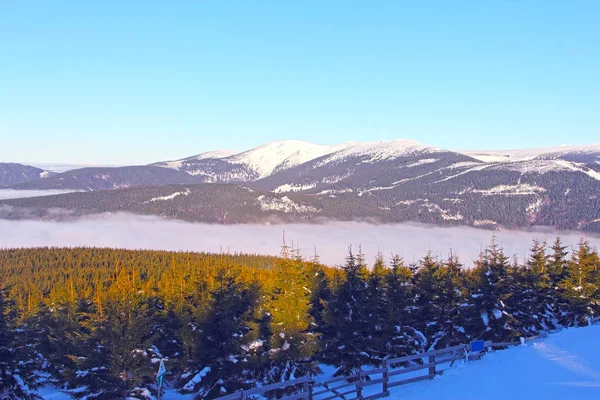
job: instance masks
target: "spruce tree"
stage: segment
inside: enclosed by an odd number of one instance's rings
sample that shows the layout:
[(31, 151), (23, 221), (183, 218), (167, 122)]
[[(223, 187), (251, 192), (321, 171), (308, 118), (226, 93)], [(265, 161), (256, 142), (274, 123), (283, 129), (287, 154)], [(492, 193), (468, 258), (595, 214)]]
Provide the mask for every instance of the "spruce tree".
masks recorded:
[(576, 326), (587, 325), (589, 318), (599, 313), (597, 302), (599, 292), (598, 291), (600, 284), (598, 278), (600, 267), (600, 261), (597, 252), (592, 249), (587, 241), (582, 239), (579, 244), (577, 250), (573, 252), (567, 267), (566, 275), (560, 285), (566, 308), (562, 321), (565, 326)]
[(214, 290), (206, 318), (201, 322), (197, 340), (196, 353), (192, 359), (187, 373), (183, 375), (180, 384), (182, 391), (195, 393), (198, 398), (211, 398), (249, 388), (249, 381), (254, 377), (248, 375), (248, 371), (253, 370), (248, 357), (260, 350), (264, 343), (257, 335), (258, 328), (253, 318), (253, 312), (259, 297), (259, 289), (255, 286), (241, 283), (231, 276), (219, 276), (217, 288)]
[(346, 263), (343, 267), (344, 279), (335, 292), (333, 300), (327, 304), (326, 321), (330, 326), (335, 327), (336, 335), (330, 339), (326, 355), (326, 359), (338, 368), (335, 375), (348, 375), (360, 370), (362, 366), (368, 365), (372, 360), (371, 355), (363, 351), (363, 342), (370, 337), (372, 327), (367, 317), (366, 302), (366, 288), (368, 275), (362, 252), (355, 256), (350, 248)]
[(467, 332), (472, 338), (497, 341), (505, 341), (516, 340), (520, 333), (514, 327), (515, 321), (507, 304), (509, 299), (514, 292), (514, 287), (509, 271), (508, 259), (501, 248), (493, 241), (491, 246), (485, 250), (473, 271), (476, 282), (476, 287), (469, 300), (472, 302), (466, 324)]
[(314, 357), (317, 351), (318, 339), (310, 313), (311, 302), (310, 277), (311, 269), (304, 267), (299, 260), (290, 260), (286, 259), (277, 263), (275, 267), (276, 274), (272, 285), (270, 298), (267, 302), (267, 308), (269, 315), (269, 347), (268, 356), (269, 362), (262, 366), (265, 371), (264, 383), (268, 384), (298, 378), (304, 376), (314, 376), (320, 371)]
[(367, 317), (369, 320), (372, 328), (369, 335), (364, 342), (364, 346), (366, 353), (370, 355), (371, 359), (369, 364), (376, 365), (380, 365), (382, 360), (386, 357), (388, 350), (388, 345), (389, 339), (393, 332), (389, 323), (389, 312), (388, 281), (387, 277), (389, 273), (382, 254), (378, 252), (373, 266), (368, 276), (366, 295), (366, 301)]
[(34, 355), (24, 339), (23, 332), (15, 327), (17, 313), (13, 302), (6, 299), (6, 293), (4, 288), (0, 288), (0, 398), (8, 400), (29, 400), (41, 398), (35, 393), (36, 379), (32, 367)]
[(441, 333), (439, 324), (442, 316), (442, 310), (440, 306), (440, 297), (441, 292), (439, 276), (440, 264), (435, 260), (429, 251), (421, 261), (415, 275), (416, 297), (415, 304), (417, 316), (414, 322), (414, 326), (428, 339), (427, 347), (431, 350), (434, 348)]
[(525, 265), (514, 267), (511, 272), (514, 284), (514, 293), (509, 301), (512, 314), (516, 320), (515, 326), (522, 336), (533, 336), (557, 327), (555, 312), (557, 305), (556, 292), (552, 286), (550, 275), (550, 258), (546, 253), (546, 243), (534, 240), (531, 248), (529, 257)]
[(437, 286), (439, 293), (438, 301), (440, 310), (439, 322), (437, 332), (433, 338), (434, 348), (440, 348), (449, 347), (461, 344), (467, 342), (467, 336), (464, 324), (468, 306), (465, 289), (465, 281), (460, 261), (456, 256), (451, 254), (445, 263), (442, 264), (435, 275), (438, 281)]
[(385, 331), (390, 333), (387, 345), (387, 353), (390, 358), (395, 358), (418, 353), (425, 351), (426, 340), (423, 334), (414, 328), (415, 311), (414, 301), (416, 289), (413, 283), (413, 274), (411, 269), (405, 265), (403, 259), (397, 255), (394, 255), (390, 263), (390, 271), (386, 278), (387, 282), (387, 302), (389, 319), (386, 325)]

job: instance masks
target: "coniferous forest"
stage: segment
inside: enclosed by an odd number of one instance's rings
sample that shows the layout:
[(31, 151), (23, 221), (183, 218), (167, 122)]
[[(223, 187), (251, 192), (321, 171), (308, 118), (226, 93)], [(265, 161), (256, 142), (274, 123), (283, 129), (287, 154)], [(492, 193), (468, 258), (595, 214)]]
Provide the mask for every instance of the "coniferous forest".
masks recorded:
[(564, 327), (588, 325), (588, 319), (600, 312), (600, 258), (584, 239), (576, 248), (566, 248), (558, 238), (551, 244), (534, 242), (526, 262), (514, 262), (493, 242), (473, 264), (463, 265), (455, 255), (443, 260), (426, 253), (420, 261), (408, 264), (399, 256), (366, 260), (360, 251), (350, 250), (344, 264), (336, 269), (296, 257), (280, 258), (260, 256), (81, 248), (66, 249), (50, 248), (0, 250), (0, 399), (35, 399), (37, 386), (49, 384), (57, 385), (75, 399), (121, 399), (128, 396), (143, 399), (156, 393), (155, 377), (159, 361), (164, 358), (168, 370), (167, 385), (200, 398), (213, 398), (242, 389), (318, 373), (320, 364), (336, 365), (338, 376), (364, 367), (381, 365), (382, 360), (460, 344), (475, 339), (506, 341)]

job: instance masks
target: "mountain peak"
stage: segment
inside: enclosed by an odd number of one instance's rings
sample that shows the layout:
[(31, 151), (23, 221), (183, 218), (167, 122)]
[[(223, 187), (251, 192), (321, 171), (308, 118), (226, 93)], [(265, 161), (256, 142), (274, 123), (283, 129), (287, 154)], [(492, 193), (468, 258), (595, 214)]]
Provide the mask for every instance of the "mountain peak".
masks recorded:
[(257, 173), (260, 178), (267, 176), (279, 169), (292, 167), (333, 152), (336, 149), (332, 146), (319, 145), (304, 141), (296, 140), (287, 140), (283, 141), (276, 141), (267, 143), (246, 151), (227, 158), (228, 162), (243, 164)]

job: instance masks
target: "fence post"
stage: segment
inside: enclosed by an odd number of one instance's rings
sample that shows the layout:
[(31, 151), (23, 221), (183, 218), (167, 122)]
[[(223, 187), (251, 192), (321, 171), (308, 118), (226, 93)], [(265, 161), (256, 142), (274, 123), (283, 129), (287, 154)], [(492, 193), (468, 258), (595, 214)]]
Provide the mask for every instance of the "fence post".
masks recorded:
[(384, 367), (383, 376), (383, 394), (387, 396), (388, 394), (389, 396), (388, 387), (389, 380), (388, 369), (387, 360), (383, 360), (383, 369)]
[(362, 392), (362, 371), (359, 371), (357, 374), (356, 389), (357, 387), (357, 399), (361, 400), (363, 399)]
[(429, 358), (429, 363), (432, 364), (434, 364), (429, 367), (429, 374), (430, 378), (431, 378), (435, 377), (436, 373), (435, 355), (430, 355)]
[(303, 383), (303, 392), (308, 393), (308, 399), (311, 400), (312, 398), (312, 387), (309, 381), (308, 380)]
[(240, 399), (243, 400), (246, 398), (244, 391), (245, 390), (241, 390), (240, 393)]

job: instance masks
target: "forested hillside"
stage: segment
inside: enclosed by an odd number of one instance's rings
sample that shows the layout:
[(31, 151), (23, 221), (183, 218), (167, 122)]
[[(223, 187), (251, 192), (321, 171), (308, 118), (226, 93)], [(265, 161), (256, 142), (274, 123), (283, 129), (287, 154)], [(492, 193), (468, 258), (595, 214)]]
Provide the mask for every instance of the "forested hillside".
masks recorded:
[(427, 254), (419, 262), (408, 265), (397, 255), (386, 261), (381, 254), (370, 266), (359, 251), (350, 252), (342, 268), (331, 268), (290, 255), (282, 258), (242, 255), (181, 253), (85, 248), (64, 249), (48, 248), (0, 250), (0, 397), (10, 399), (34, 399), (37, 384), (56, 384), (75, 398), (121, 399), (125, 397), (146, 398), (157, 390), (154, 381), (159, 359), (166, 359), (168, 384), (200, 398), (211, 398), (245, 388), (318, 373), (320, 362), (337, 366), (338, 376), (368, 365), (379, 366), (384, 359), (467, 342), (476, 338), (504, 341), (566, 326), (581, 326), (600, 311), (600, 261), (597, 252), (584, 241), (569, 254), (558, 238), (549, 249), (545, 243), (534, 242), (528, 260), (522, 265), (507, 259), (502, 249), (492, 243), (471, 267), (466, 269), (455, 256), (442, 261)]

